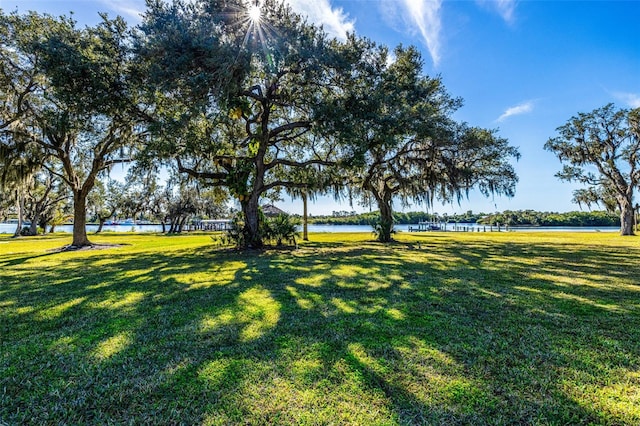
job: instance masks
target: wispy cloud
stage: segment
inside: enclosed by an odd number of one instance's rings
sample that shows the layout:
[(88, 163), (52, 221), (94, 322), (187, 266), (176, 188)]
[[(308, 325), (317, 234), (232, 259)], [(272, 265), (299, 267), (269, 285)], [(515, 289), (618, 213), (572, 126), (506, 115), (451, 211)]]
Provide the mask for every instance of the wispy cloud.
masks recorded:
[(409, 20), (413, 22), (417, 27), (426, 44), (435, 65), (438, 65), (440, 58), (440, 42), (441, 20), (440, 12), (442, 0), (404, 0), (405, 6), (409, 14)]
[(512, 116), (526, 114), (532, 112), (534, 107), (534, 101), (527, 101), (506, 109), (504, 113), (495, 121), (497, 122), (501, 122)]
[(348, 15), (344, 13), (343, 8), (333, 8), (328, 0), (317, 0), (313, 1), (305, 0), (286, 0), (293, 10), (307, 17), (313, 23), (323, 26), (324, 30), (331, 36), (341, 39), (345, 39), (348, 32), (354, 32), (354, 21), (350, 19)]
[(422, 38), (428, 50), (434, 64), (437, 66), (441, 57), (441, 41), (440, 39), (442, 26), (441, 21), (441, 12), (442, 0), (384, 0), (379, 4), (382, 9), (382, 14), (389, 25), (393, 27), (399, 32), (407, 33)]
[(516, 0), (476, 0), (477, 3), (482, 6), (492, 10), (499, 14), (505, 22), (509, 24), (513, 23), (515, 18)]
[[(443, 4), (443, 0), (380, 0), (380, 6), (386, 21), (398, 31), (420, 36), (424, 41), (435, 66), (437, 66), (441, 58), (441, 42), (442, 22), (441, 11)], [(507, 24), (514, 24), (516, 16), (516, 7), (519, 0), (476, 0), (477, 5), (488, 9), (498, 14)]]
[(100, 0), (100, 2), (110, 9), (118, 14), (126, 18), (132, 18), (136, 21), (140, 21), (145, 10), (146, 10), (145, 1), (143, 0)]
[(616, 92), (612, 94), (621, 102), (623, 102), (628, 106), (632, 108), (640, 108), (640, 94), (634, 93)]

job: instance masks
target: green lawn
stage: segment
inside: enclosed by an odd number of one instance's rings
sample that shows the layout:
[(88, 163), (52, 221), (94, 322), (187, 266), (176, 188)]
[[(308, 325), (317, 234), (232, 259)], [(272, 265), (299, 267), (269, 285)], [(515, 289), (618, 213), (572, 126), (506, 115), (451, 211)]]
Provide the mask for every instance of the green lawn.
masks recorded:
[(56, 252), (51, 250), (71, 242), (67, 235), (14, 240), (0, 236), (0, 424), (412, 424), (640, 424), (640, 239), (609, 234), (512, 233), (476, 234), (398, 234), (399, 242), (386, 246), (373, 242), (370, 234), (315, 234), (299, 250), (238, 253), (216, 247), (209, 235), (164, 236), (107, 234), (93, 237), (94, 242), (127, 244), (100, 251)]

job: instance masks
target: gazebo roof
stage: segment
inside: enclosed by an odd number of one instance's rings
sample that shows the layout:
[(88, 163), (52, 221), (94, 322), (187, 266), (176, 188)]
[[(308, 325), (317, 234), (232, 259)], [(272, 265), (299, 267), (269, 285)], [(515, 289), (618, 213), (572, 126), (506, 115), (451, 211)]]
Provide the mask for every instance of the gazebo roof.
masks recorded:
[(262, 205), (262, 210), (266, 217), (267, 216), (276, 216), (280, 214), (284, 214), (287, 213), (272, 204)]

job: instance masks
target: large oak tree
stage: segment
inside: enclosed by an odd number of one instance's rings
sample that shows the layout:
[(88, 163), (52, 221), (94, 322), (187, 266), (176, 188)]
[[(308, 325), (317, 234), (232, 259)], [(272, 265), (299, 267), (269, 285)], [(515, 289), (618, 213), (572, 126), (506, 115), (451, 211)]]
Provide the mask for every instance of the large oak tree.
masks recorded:
[(121, 18), (110, 20), (103, 16), (103, 21), (94, 27), (78, 28), (72, 19), (32, 13), (21, 15), (14, 13), (1, 18), (0, 45), (2, 69), (16, 70), (13, 78), (3, 72), (1, 92), (9, 94), (11, 101), (5, 104), (12, 111), (4, 112), (0, 132), (8, 150), (23, 151), (34, 145), (40, 150), (43, 167), (53, 164), (50, 171), (60, 177), (72, 190), (74, 205), (73, 247), (91, 245), (86, 233), (86, 200), (99, 174), (119, 162), (128, 161), (130, 152), (140, 137), (136, 122), (138, 106), (132, 87), (129, 31)]
[(355, 51), (360, 50), (360, 58), (352, 58), (355, 70), (350, 75), (349, 90), (327, 107), (341, 112), (342, 119), (335, 130), (338, 137), (360, 141), (353, 146), (361, 150), (353, 153), (344, 174), (349, 177), (347, 184), (350, 191), (361, 196), (365, 202), (375, 204), (380, 212), (380, 222), (375, 226), (379, 241), (390, 242), (393, 225), (393, 201), (430, 203), (437, 199), (444, 202), (458, 201), (473, 188), (478, 188), (483, 195), (496, 194), (514, 195), (517, 178), (509, 159), (520, 157), (517, 149), (508, 145), (508, 140), (496, 136), (495, 132), (457, 123), (450, 116), (461, 104), (461, 100), (450, 97), (440, 79), (424, 75), (421, 57), (415, 48), (396, 47), (391, 58), (386, 49), (366, 40), (354, 40)]
[(557, 129), (559, 136), (549, 139), (545, 145), (546, 149), (555, 153), (561, 162), (565, 163), (564, 167), (556, 176), (562, 180), (580, 182), (588, 187), (574, 191), (574, 201), (581, 204), (603, 203), (609, 210), (618, 210), (621, 224), (620, 235), (634, 235), (634, 213), (634, 193), (640, 182), (640, 108), (632, 110), (616, 109), (612, 103), (588, 113), (580, 113), (572, 118), (564, 125)]
[[(267, 192), (281, 188), (304, 188), (312, 184), (298, 179), (302, 175), (315, 176), (317, 169), (333, 165), (341, 153), (336, 139), (315, 134), (318, 121), (327, 119), (327, 110), (320, 108), (340, 88), (336, 86), (341, 69), (348, 64), (337, 59), (335, 41), (329, 41), (320, 29), (308, 24), (281, 2), (269, 0), (261, 3), (260, 16), (248, 13), (251, 4), (244, 1), (175, 3), (154, 2), (145, 17), (139, 50), (144, 63), (150, 64), (147, 73), (153, 91), (155, 110), (151, 119), (158, 136), (153, 154), (175, 157), (180, 171), (198, 179), (204, 184), (225, 187), (240, 204), (244, 218), (244, 240), (249, 247), (261, 247), (259, 201)], [(314, 167), (314, 173), (299, 173)]]

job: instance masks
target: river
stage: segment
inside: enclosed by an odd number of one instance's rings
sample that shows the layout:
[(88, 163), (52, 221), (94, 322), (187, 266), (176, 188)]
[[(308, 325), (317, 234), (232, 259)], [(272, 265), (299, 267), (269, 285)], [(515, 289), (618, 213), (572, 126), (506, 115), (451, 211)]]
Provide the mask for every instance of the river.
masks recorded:
[[(509, 232), (618, 232), (620, 227), (543, 227), (515, 227), (509, 228)], [(311, 224), (308, 228), (309, 232), (326, 233), (336, 233), (340, 232), (349, 233), (372, 233), (372, 227), (368, 225), (325, 225)], [(103, 232), (143, 232), (157, 233), (162, 232), (162, 226), (151, 224), (129, 224), (125, 225), (104, 225)], [(488, 226), (463, 223), (457, 224), (447, 224), (446, 231), (488, 232), (492, 229)], [(13, 234), (16, 228), (15, 224), (0, 223), (0, 234)], [(72, 233), (72, 225), (64, 225), (56, 227), (56, 232)], [(407, 232), (410, 226), (414, 227), (417, 225), (395, 225), (396, 231)], [(98, 227), (97, 225), (87, 225), (87, 233), (94, 233)], [(501, 231), (506, 230), (502, 226)], [(494, 232), (497, 227), (493, 227)]]

